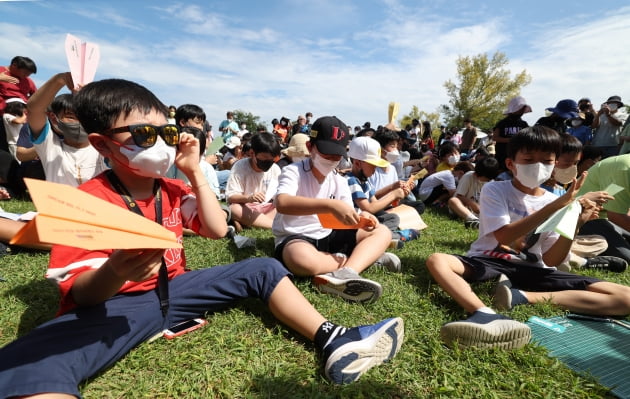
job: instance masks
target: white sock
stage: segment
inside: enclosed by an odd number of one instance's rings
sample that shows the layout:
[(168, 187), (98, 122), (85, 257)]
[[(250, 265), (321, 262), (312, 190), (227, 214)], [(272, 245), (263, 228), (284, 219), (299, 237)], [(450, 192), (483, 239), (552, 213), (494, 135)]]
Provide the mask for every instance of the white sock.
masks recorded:
[(477, 309), (477, 311), (488, 314), (496, 314), (496, 313), (493, 309), (484, 306), (484, 307)]
[(473, 214), (472, 213), (468, 215), (466, 219), (467, 220), (478, 220), (478, 217), (477, 217)]

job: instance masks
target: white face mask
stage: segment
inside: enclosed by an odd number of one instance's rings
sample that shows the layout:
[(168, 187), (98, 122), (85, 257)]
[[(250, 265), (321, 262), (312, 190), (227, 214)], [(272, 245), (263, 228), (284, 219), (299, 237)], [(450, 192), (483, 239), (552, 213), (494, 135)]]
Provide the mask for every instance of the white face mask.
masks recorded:
[(581, 125), (582, 123), (583, 122), (579, 119), (575, 119), (571, 121), (571, 123), (573, 127), (577, 127)]
[(390, 152), (387, 152), (386, 155), (386, 160), (391, 163), (396, 163), (400, 157), (400, 154), (398, 150), (394, 150)]
[(313, 167), (319, 171), (323, 176), (326, 176), (332, 172), (336, 169), (340, 161), (335, 161), (329, 160), (323, 157), (319, 154), (313, 154), (311, 157), (313, 163)]
[(609, 109), (611, 110), (609, 111), (616, 111), (618, 109), (618, 105), (615, 103), (609, 103), (607, 104)]
[(120, 146), (120, 153), (128, 159), (128, 167), (133, 170), (136, 174), (146, 177), (159, 178), (164, 177), (174, 163), (176, 152), (175, 146), (168, 146), (161, 137), (158, 137), (156, 142), (151, 148), (143, 148), (135, 145), (135, 144)]
[(558, 183), (562, 184), (566, 184), (571, 183), (573, 179), (577, 177), (578, 170), (576, 165), (573, 165), (567, 168), (561, 169), (556, 167), (554, 170), (554, 178)]
[(452, 155), (447, 158), (447, 162), (449, 165), (453, 165), (457, 164), (458, 161), (459, 163), (460, 157), (459, 155)]
[(520, 183), (529, 188), (533, 189), (539, 186), (550, 178), (554, 168), (554, 164), (549, 164), (547, 165), (540, 162), (532, 164), (521, 164), (515, 163), (516, 169), (516, 177)]

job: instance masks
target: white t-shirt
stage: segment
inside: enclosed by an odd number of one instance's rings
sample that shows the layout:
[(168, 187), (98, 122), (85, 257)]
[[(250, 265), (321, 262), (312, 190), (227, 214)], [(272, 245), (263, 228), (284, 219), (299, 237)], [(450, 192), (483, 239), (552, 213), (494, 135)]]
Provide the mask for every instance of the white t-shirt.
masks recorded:
[(227, 182), (225, 192), (225, 196), (229, 203), (230, 196), (237, 194), (242, 194), (247, 195), (258, 192), (264, 192), (266, 201), (270, 200), (275, 196), (278, 185), (278, 180), (282, 170), (274, 163), (268, 171), (264, 172), (258, 172), (253, 169), (251, 165), (250, 158), (244, 158), (234, 163), (231, 169), (230, 175)]
[[(466, 255), (471, 256), (488, 256), (485, 252), (494, 250), (499, 244), (493, 233), (504, 226), (519, 220), (533, 213), (559, 197), (545, 190), (542, 196), (534, 196), (526, 194), (515, 188), (511, 181), (494, 181), (486, 183), (481, 191), (480, 202), (480, 215), (479, 238), (474, 242)], [(540, 266), (545, 266), (542, 262), (542, 255), (555, 243), (559, 236), (556, 232), (542, 232), (536, 243), (527, 251), (538, 259)], [(523, 235), (530, 233), (524, 231)]]
[(460, 195), (464, 197), (472, 200), (479, 203), (479, 201), (481, 190), (485, 183), (479, 180), (476, 176), (474, 171), (469, 171), (464, 174), (459, 180), (456, 191), (456, 195)]
[(82, 148), (77, 148), (66, 145), (63, 142), (55, 133), (51, 131), (50, 125), (48, 120), (36, 141), (31, 134), (31, 139), (43, 166), (47, 181), (70, 185), (75, 187), (89, 180), (107, 169), (102, 157), (95, 148), (90, 145)]
[(456, 183), (455, 178), (451, 170), (445, 170), (438, 172), (434, 173), (426, 177), (422, 182), (419, 189), (419, 198), (423, 201), (427, 199), (431, 194), (434, 188), (441, 186), (448, 190), (456, 190)]
[(386, 168), (379, 167), (375, 168), (375, 172), (372, 176), (368, 177), (368, 181), (371, 185), (377, 191), (387, 186), (390, 186), (399, 181), (398, 173), (394, 167), (390, 165)]
[[(349, 187), (346, 178), (334, 172), (328, 174), (321, 185), (311, 172), (310, 159), (293, 163), (284, 167), (280, 176), (277, 194), (286, 194), (311, 198), (332, 199), (342, 200), (347, 203), (350, 207), (354, 207)], [(300, 234), (315, 239), (320, 239), (329, 235), (332, 230), (323, 228), (316, 214), (300, 216), (282, 214), (278, 212), (274, 219), (272, 227), (276, 246), (284, 240), (288, 235)]]
[(3, 116), (3, 124), (4, 124), (9, 151), (14, 158), (16, 157), (16, 149), (19, 133), (23, 125), (22, 123), (12, 123), (16, 116), (6, 113)]

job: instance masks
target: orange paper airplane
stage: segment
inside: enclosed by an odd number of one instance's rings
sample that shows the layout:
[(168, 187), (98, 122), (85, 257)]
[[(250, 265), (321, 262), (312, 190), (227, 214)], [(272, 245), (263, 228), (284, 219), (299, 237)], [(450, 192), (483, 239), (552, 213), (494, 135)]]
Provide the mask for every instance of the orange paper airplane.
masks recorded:
[(334, 215), (329, 213), (319, 214), (317, 215), (321, 223), (322, 227), (330, 229), (362, 229), (368, 227), (374, 227), (375, 223), (370, 219), (364, 217), (360, 217), (359, 223), (351, 225), (347, 225), (338, 220)]
[(174, 233), (151, 220), (71, 186), (34, 179), (24, 178), (34, 204), (38, 211), (37, 216), (26, 224), (11, 240), (10, 244), (23, 245), (46, 244), (58, 244), (90, 250), (109, 249), (164, 248), (182, 248)]

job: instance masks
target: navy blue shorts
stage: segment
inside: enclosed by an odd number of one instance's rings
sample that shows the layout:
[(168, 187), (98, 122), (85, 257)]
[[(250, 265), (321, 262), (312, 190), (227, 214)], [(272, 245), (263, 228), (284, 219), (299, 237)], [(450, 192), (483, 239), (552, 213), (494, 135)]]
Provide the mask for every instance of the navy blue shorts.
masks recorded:
[(568, 290), (586, 290), (589, 285), (598, 282), (603, 281), (596, 278), (559, 271), (551, 268), (544, 268), (536, 266), (530, 266), (523, 264), (517, 264), (498, 258), (474, 257), (470, 257), (455, 255), (467, 267), (463, 277), (468, 283), (486, 281), (498, 278), (500, 274), (504, 274), (510, 279), (513, 288), (535, 292), (550, 292)]
[(170, 307), (166, 319), (162, 315), (156, 291), (117, 295), (96, 306), (79, 308), (58, 317), (38, 327), (22, 337), (0, 349), (0, 398), (47, 392), (57, 392), (80, 396), (78, 384), (114, 363), (135, 347), (170, 326), (192, 318), (203, 317), (206, 312), (215, 312), (226, 308), (243, 298), (259, 297), (267, 304), (271, 294), (281, 279), (291, 275), (279, 262), (271, 258), (255, 258), (233, 264), (192, 271), (176, 277), (169, 282)]
[(343, 253), (349, 257), (356, 246), (356, 241), (357, 229), (340, 229), (338, 230), (334, 230), (326, 237), (319, 239), (315, 239), (302, 235), (297, 234), (286, 237), (281, 243), (277, 245), (274, 251), (274, 257), (284, 264), (283, 257), (283, 252), (284, 248), (290, 241), (297, 240), (302, 240), (308, 242), (318, 249), (317, 251), (331, 253)]

